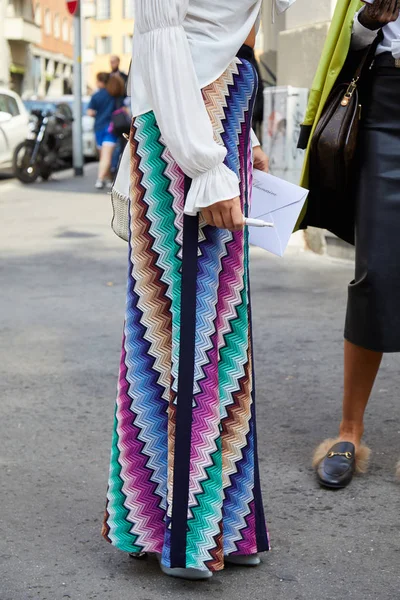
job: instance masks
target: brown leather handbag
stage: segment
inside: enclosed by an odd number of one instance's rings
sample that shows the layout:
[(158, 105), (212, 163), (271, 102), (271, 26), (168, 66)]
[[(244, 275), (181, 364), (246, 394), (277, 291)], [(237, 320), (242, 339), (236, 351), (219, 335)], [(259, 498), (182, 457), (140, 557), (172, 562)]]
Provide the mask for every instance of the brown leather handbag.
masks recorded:
[(329, 197), (334, 193), (336, 197), (341, 197), (348, 193), (352, 178), (362, 109), (360, 99), (359, 87), (375, 56), (376, 45), (375, 43), (362, 53), (362, 58), (350, 83), (340, 83), (333, 90), (327, 101), (322, 114), (313, 135), (310, 148), (310, 188), (317, 192), (320, 198), (324, 198), (325, 194)]

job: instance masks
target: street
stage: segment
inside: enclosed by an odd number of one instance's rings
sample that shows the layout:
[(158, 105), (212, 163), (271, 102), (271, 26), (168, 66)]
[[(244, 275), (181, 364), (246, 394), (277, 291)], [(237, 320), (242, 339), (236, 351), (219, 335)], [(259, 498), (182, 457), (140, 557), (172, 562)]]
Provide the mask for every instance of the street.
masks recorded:
[(356, 478), (350, 488), (336, 493), (319, 489), (310, 466), (312, 450), (324, 437), (335, 437), (339, 420), (342, 383), (342, 336), (347, 284), (352, 278), (353, 264), (302, 251), (297, 243), (282, 260), (256, 249), (252, 254), (252, 282), (261, 478), (273, 549), (258, 569), (228, 568), (205, 583), (182, 582), (162, 576), (154, 558), (136, 562), (103, 541), (100, 534), (105, 498), (111, 434), (124, 311), (127, 247), (110, 229), (111, 209), (109, 195), (94, 190), (96, 164), (85, 166), (85, 178), (74, 179), (69, 171), (56, 174), (50, 182), (24, 186), (13, 180), (0, 181), (1, 255), (0, 332), (1, 445), (0, 454), (1, 477), (0, 600), (164, 600), (216, 599), (231, 600), (396, 600), (400, 598), (400, 484), (394, 478), (395, 465), (400, 456), (399, 357), (386, 356), (367, 416), (366, 441), (373, 451), (370, 473)]

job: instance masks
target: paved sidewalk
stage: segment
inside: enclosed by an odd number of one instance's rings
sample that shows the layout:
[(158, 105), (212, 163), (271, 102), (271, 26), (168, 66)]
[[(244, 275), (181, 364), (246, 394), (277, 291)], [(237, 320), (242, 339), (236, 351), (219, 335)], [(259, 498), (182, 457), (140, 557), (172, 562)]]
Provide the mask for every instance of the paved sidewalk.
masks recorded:
[(85, 179), (73, 179), (69, 173), (58, 174), (52, 181), (25, 187), (14, 181), (0, 181), (0, 284), (0, 441), (1, 488), (0, 600), (165, 600), (221, 600), (397, 600), (400, 596), (400, 486), (394, 479), (394, 465), (400, 453), (399, 359), (394, 355), (386, 359), (367, 418), (367, 441), (374, 450), (370, 475), (358, 478), (348, 490), (338, 492), (320, 491), (309, 466), (312, 449), (323, 437), (334, 435), (339, 417), (342, 370), (342, 329), (347, 283), (352, 278), (352, 264), (304, 253), (296, 244), (282, 261), (257, 250), (252, 255), (252, 281), (258, 396), (258, 419), (262, 483), (273, 548), (258, 570), (230, 568), (206, 583), (198, 584), (171, 580), (161, 575), (154, 559), (136, 563), (101, 540), (100, 527), (104, 506), (115, 393), (123, 320), (127, 247), (108, 228), (111, 215), (108, 195), (94, 192), (95, 165), (88, 165)]

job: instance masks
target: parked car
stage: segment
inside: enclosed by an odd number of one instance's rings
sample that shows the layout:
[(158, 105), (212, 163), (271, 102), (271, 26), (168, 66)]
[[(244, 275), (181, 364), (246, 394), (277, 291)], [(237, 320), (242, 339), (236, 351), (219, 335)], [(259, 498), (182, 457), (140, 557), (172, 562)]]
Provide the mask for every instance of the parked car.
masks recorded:
[(29, 115), (19, 95), (5, 88), (0, 88), (0, 174), (12, 174), (13, 168), (13, 157), (16, 147), (25, 140), (28, 131)]
[[(41, 110), (46, 109), (61, 112), (69, 115), (71, 122), (73, 121), (73, 103), (74, 99), (72, 95), (66, 95), (59, 98), (30, 99), (24, 101), (25, 105), (29, 112), (33, 110)], [(86, 113), (90, 98), (88, 97), (83, 97), (82, 102), (82, 124), (83, 154), (86, 159), (97, 159), (98, 155), (94, 130), (94, 118), (86, 115)]]

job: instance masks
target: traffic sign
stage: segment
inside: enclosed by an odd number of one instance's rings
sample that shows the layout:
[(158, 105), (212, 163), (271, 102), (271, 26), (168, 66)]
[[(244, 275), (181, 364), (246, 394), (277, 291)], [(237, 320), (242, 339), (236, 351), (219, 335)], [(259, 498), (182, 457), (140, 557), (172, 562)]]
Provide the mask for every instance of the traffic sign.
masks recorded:
[(79, 0), (66, 0), (67, 8), (69, 12), (71, 15), (75, 15), (75, 14), (77, 11), (79, 3)]

